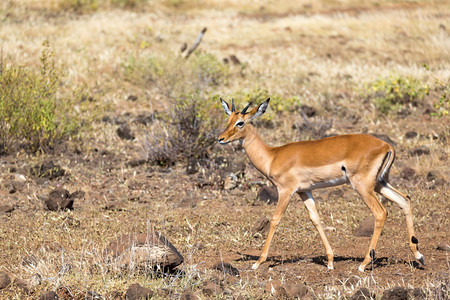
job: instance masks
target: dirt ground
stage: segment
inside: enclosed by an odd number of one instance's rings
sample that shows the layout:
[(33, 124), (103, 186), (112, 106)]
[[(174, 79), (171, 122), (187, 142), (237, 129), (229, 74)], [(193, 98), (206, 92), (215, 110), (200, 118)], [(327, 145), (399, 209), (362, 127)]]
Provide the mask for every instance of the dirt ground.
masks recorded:
[[(413, 4), (358, 7), (306, 6), (289, 13), (271, 7), (240, 12), (235, 3), (227, 10), (214, 2), (206, 10), (190, 11), (188, 15), (165, 10), (136, 12), (108, 11), (86, 16), (48, 19), (34, 16), (18, 22), (18, 14), (4, 21), (5, 27), (0, 33), (16, 32), (16, 38), (3, 38), (4, 55), (29, 62), (40, 41), (13, 53), (14, 47), (27, 41), (18, 30), (24, 29), (37, 40), (38, 27), (45, 35), (57, 28), (63, 32), (52, 37), (61, 56), (58, 60), (69, 67), (69, 77), (75, 82), (84, 76), (70, 71), (77, 66), (88, 71), (92, 53), (108, 45), (115, 49), (98, 56), (94, 73), (108, 84), (99, 101), (109, 102), (101, 118), (92, 125), (92, 132), (79, 140), (68, 141), (48, 153), (32, 154), (22, 151), (0, 157), (0, 271), (8, 274), (12, 281), (0, 293), (0, 298), (37, 299), (46, 291), (55, 291), (63, 298), (122, 298), (131, 284), (138, 283), (154, 291), (154, 298), (182, 298), (188, 291), (203, 299), (283, 299), (296, 296), (323, 299), (347, 299), (364, 286), (379, 300), (388, 289), (401, 287), (409, 290), (411, 299), (448, 299), (450, 224), (448, 151), (449, 125), (448, 117), (431, 117), (429, 113), (439, 94), (432, 92), (419, 105), (406, 107), (403, 113), (380, 116), (368, 102), (360, 102), (346, 83), (345, 74), (352, 74), (355, 81), (370, 79), (374, 72), (384, 73), (384, 67), (422, 76), (421, 64), (426, 63), (436, 66), (438, 76), (448, 80), (449, 48), (426, 51), (414, 30), (397, 27), (396, 35), (385, 29), (390, 23), (379, 25), (380, 39), (367, 46), (357, 26), (375, 27), (378, 19), (401, 16), (400, 25), (408, 18), (422, 17), (445, 35), (436, 44), (449, 43), (449, 7), (441, 4)], [(232, 78), (224, 91), (224, 97), (237, 87), (256, 83), (282, 95), (304, 92), (299, 86), (308, 85), (311, 93), (308, 104), (317, 114), (308, 118), (313, 125), (332, 119), (332, 127), (325, 134), (367, 133), (389, 138), (398, 153), (389, 181), (410, 196), (417, 238), (426, 266), (417, 263), (409, 250), (404, 214), (395, 204), (383, 201), (389, 214), (376, 251), (376, 260), (364, 274), (356, 270), (368, 248), (370, 237), (355, 237), (355, 229), (371, 213), (350, 185), (314, 191), (319, 213), (335, 255), (335, 270), (327, 270), (324, 248), (300, 198), (295, 194), (275, 234), (268, 260), (255, 271), (250, 268), (260, 254), (267, 232), (254, 228), (265, 218), (270, 219), (276, 205), (263, 202), (257, 197), (261, 187), (272, 185), (251, 164), (238, 143), (214, 146), (208, 159), (190, 162), (197, 170), (187, 173), (187, 161), (168, 167), (158, 167), (138, 160), (145, 159), (144, 139), (151, 125), (143, 125), (136, 120), (141, 116), (166, 107), (154, 90), (119, 81), (112, 57), (134, 43), (132, 51), (139, 51), (139, 40), (148, 34), (140, 23), (131, 23), (134, 15), (134, 22), (148, 17), (154, 20), (152, 31), (158, 31), (174, 45), (195, 38), (200, 25), (217, 18), (228, 18), (209, 27), (202, 49), (210, 49), (221, 58), (232, 53), (247, 63), (246, 77)], [(137, 271), (111, 271), (102, 260), (103, 248), (122, 234), (145, 233), (151, 230), (162, 232), (184, 257), (184, 262), (171, 274)], [(268, 145), (277, 145), (303, 137), (294, 124), (303, 120), (297, 113), (284, 111), (275, 115), (272, 128), (257, 122), (259, 132)], [(74, 199), (72, 211), (49, 211), (45, 202), (54, 188), (66, 188)], [(94, 21), (103, 23), (105, 34), (94, 47), (95, 38), (82, 35), (76, 47), (69, 32)], [(116, 20), (126, 20), (119, 33), (127, 37), (121, 46), (113, 46), (112, 33)], [(137, 139), (128, 140), (118, 137), (117, 130), (124, 122), (129, 125)], [(219, 263), (228, 263), (238, 270), (239, 277), (213, 268)], [(241, 42), (234, 34), (253, 30), (260, 34)], [(53, 163), (53, 172), (46, 174), (36, 173), (40, 166)], [(317, 22), (323, 25), (317, 32), (295, 32), (304, 25), (311, 30)], [(305, 69), (293, 70), (286, 57), (305, 65)], [(135, 26), (138, 37), (132, 41), (127, 26)], [(170, 40), (181, 27), (190, 34)], [(297, 57), (293, 44), (301, 42), (302, 57)], [(84, 58), (70, 60), (71, 52), (83, 52)], [(170, 33), (162, 31), (165, 21), (172, 26)], [(232, 23), (242, 20), (240, 32)], [(138, 97), (136, 103), (128, 100), (131, 94)], [(221, 36), (225, 27), (234, 32)], [(71, 291), (68, 296), (61, 292), (61, 287)], [(318, 19), (308, 24), (307, 16)], [(342, 29), (332, 29), (334, 21)], [(241, 70), (237, 67), (233, 71), (237, 77)], [(213, 292), (204, 287), (214, 285)], [(223, 113), (223, 127), (227, 117)]]

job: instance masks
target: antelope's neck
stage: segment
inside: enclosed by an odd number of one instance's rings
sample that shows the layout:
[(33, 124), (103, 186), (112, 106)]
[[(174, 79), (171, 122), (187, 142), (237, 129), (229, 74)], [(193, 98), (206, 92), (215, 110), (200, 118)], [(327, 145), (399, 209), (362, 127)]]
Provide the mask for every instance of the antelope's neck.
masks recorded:
[(272, 159), (271, 147), (267, 146), (261, 138), (257, 132), (255, 126), (254, 128), (251, 124), (247, 124), (247, 132), (243, 142), (243, 147), (251, 162), (255, 167), (257, 169), (266, 176), (269, 176), (270, 167)]

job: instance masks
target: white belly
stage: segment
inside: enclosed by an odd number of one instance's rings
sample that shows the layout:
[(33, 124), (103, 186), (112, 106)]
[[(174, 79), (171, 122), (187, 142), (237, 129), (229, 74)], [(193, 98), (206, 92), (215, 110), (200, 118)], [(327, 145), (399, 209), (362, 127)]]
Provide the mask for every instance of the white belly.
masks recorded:
[(321, 182), (317, 182), (310, 185), (308, 189), (311, 190), (329, 187), (336, 186), (344, 184), (349, 183), (347, 176), (343, 176), (341, 177), (340, 177), (326, 181)]

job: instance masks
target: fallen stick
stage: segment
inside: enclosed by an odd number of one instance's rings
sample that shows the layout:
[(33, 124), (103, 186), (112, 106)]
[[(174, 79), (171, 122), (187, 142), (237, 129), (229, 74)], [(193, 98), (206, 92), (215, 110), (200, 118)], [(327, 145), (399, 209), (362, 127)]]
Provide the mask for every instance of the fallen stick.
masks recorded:
[(195, 50), (199, 45), (201, 42), (204, 35), (207, 30), (207, 28), (206, 27), (202, 29), (202, 30), (199, 34), (195, 42), (187, 51), (185, 55), (186, 60)]

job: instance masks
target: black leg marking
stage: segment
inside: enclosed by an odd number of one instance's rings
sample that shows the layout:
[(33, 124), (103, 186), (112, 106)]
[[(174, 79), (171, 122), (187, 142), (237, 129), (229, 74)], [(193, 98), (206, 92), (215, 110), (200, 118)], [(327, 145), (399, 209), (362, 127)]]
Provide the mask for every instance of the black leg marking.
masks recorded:
[(375, 251), (373, 248), (370, 252), (370, 256), (373, 262), (375, 259)]
[(411, 241), (412, 243), (417, 244), (419, 243), (417, 238), (414, 236), (412, 236)]
[(407, 200), (411, 200), (410, 196), (408, 195), (405, 196), (409, 199)]

